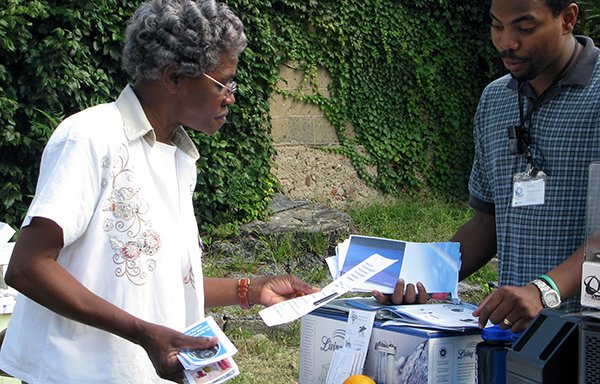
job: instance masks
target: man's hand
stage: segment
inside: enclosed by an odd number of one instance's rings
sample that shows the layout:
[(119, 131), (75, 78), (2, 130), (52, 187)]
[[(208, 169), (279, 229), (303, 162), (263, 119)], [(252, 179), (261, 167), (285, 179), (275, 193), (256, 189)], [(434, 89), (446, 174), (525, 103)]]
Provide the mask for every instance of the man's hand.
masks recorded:
[(404, 279), (399, 279), (395, 285), (394, 292), (390, 295), (384, 294), (376, 290), (372, 292), (373, 297), (381, 304), (385, 304), (389, 303), (397, 305), (404, 304), (424, 304), (428, 301), (427, 291), (421, 282), (417, 282), (415, 290), (415, 284), (405, 284)]
[(525, 330), (533, 319), (543, 308), (539, 291), (532, 283), (522, 287), (505, 286), (489, 294), (482, 302), (473, 313), (473, 316), (479, 317), (479, 324), (482, 329), (487, 324), (488, 320), (504, 329), (510, 329), (514, 332)]

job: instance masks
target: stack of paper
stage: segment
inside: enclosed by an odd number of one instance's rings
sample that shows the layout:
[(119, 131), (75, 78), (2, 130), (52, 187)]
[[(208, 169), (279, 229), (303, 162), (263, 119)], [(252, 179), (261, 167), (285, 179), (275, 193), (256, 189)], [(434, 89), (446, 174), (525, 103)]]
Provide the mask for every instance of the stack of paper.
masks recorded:
[(386, 258), (398, 261), (358, 286), (355, 291), (369, 292), (375, 290), (388, 294), (392, 293), (398, 279), (403, 278), (405, 282), (415, 284), (421, 281), (429, 293), (446, 293), (454, 298), (458, 298), (458, 274), (461, 264), (460, 243), (452, 242), (417, 243), (383, 238), (352, 235), (336, 247), (336, 255), (327, 259), (328, 266), (332, 277), (336, 279), (373, 254), (378, 254)]
[(216, 323), (212, 317), (208, 317), (194, 324), (184, 331), (185, 334), (200, 337), (218, 337), (219, 341), (217, 345), (209, 349), (195, 350), (185, 350), (178, 354), (178, 358), (184, 367), (185, 379), (188, 384), (213, 384), (222, 383), (238, 375), (240, 370), (232, 357), (238, 350), (225, 335)]
[(431, 304), (389, 305), (384, 305), (380, 304), (373, 298), (349, 298), (344, 300), (343, 305), (354, 308), (371, 311), (377, 311), (380, 318), (387, 320), (381, 325), (406, 325), (414, 327), (447, 330), (462, 331), (471, 328), (479, 328), (478, 319), (471, 314), (477, 308), (474, 304), (463, 302)]
[(388, 305), (379, 304), (373, 297), (370, 298), (351, 298), (339, 299), (329, 303), (324, 309), (328, 309), (346, 312), (353, 308), (368, 311), (372, 311), (376, 313), (376, 318), (382, 322), (382, 326), (409, 326), (415, 328), (423, 328), (441, 330), (458, 331), (462, 331), (479, 328), (478, 319), (471, 314), (477, 308), (474, 304), (463, 302), (434, 304)]
[[(391, 310), (401, 318), (397, 321), (411, 322), (413, 324), (417, 323), (429, 328), (461, 331), (470, 328), (479, 328), (478, 318), (473, 316), (472, 312), (476, 309), (475, 305), (468, 303), (462, 302), (460, 303), (408, 305), (397, 306)], [(391, 321), (383, 325), (394, 325), (394, 321)]]

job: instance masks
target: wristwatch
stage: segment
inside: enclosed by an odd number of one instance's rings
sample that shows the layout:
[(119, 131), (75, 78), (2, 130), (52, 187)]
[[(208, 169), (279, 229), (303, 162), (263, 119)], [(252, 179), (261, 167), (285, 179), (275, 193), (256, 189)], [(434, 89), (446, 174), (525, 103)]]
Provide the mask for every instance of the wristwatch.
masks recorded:
[(552, 288), (544, 281), (541, 279), (537, 278), (530, 282), (537, 287), (540, 292), (541, 298), (542, 303), (545, 308), (558, 308), (561, 303), (561, 299), (558, 293)]

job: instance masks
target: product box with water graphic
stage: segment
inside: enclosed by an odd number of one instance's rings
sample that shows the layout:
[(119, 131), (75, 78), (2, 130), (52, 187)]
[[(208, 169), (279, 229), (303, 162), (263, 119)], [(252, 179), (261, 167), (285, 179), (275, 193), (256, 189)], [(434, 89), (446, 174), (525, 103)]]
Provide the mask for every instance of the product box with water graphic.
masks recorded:
[[(460, 332), (436, 330), (406, 326), (382, 326), (381, 322), (376, 319), (372, 332), (367, 356), (363, 372), (374, 379), (379, 384), (395, 384), (400, 383), (423, 384), (445, 383), (464, 384), (474, 384), (476, 379), (476, 345), (482, 340), (479, 330), (473, 329)], [(343, 348), (347, 319), (346, 314), (329, 311), (325, 308), (320, 308), (301, 318), (301, 327), (299, 384), (320, 384), (325, 382), (334, 350)]]

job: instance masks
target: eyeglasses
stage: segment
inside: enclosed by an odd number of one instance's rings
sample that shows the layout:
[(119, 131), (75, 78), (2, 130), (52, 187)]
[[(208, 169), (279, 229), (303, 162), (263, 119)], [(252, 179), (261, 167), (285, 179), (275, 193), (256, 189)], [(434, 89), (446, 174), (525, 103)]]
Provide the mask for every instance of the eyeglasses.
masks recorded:
[(224, 96), (228, 96), (232, 94), (235, 94), (237, 90), (237, 84), (235, 81), (231, 81), (226, 84), (224, 84), (220, 82), (212, 77), (204, 73), (204, 76), (212, 81), (216, 84), (221, 87), (220, 93), (221, 92), (222, 94), (224, 90)]

